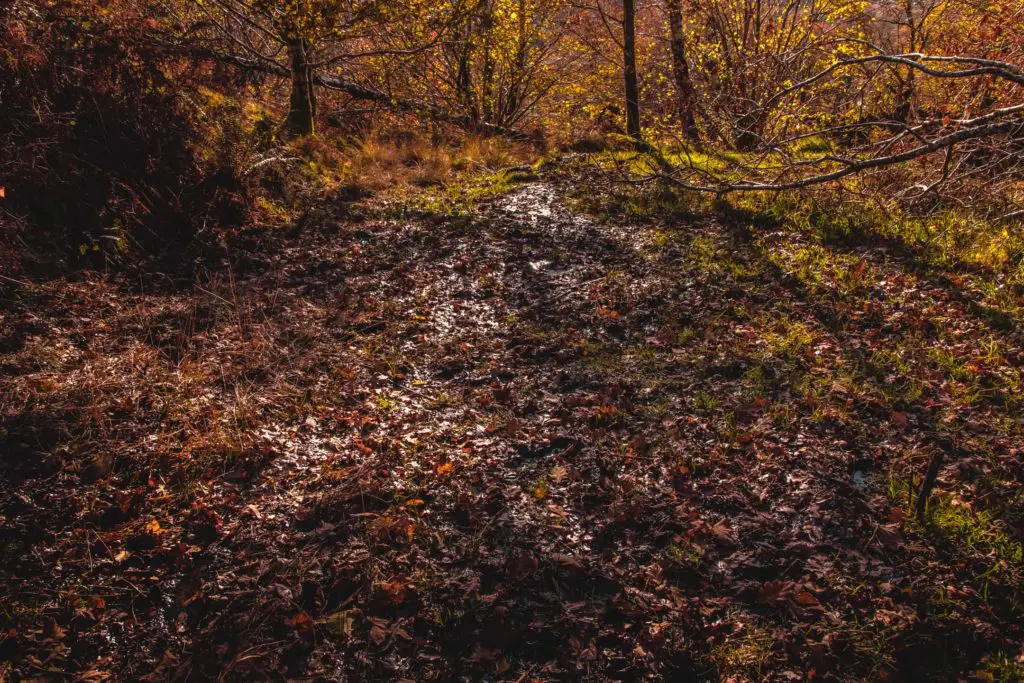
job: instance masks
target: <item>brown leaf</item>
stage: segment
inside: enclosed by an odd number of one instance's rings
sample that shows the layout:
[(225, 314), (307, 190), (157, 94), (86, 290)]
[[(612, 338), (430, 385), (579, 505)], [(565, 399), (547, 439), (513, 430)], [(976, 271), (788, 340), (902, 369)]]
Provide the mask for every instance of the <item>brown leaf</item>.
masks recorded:
[(495, 662), (501, 654), (499, 650), (487, 648), (480, 645), (477, 645), (469, 661), (480, 662)]
[(793, 600), (799, 605), (806, 607), (811, 607), (818, 606), (820, 603), (816, 596), (808, 591), (799, 591), (793, 596)]
[(786, 598), (793, 590), (794, 584), (790, 582), (776, 580), (772, 580), (763, 584), (757, 595), (757, 602), (761, 604), (772, 605), (777, 604)]
[(380, 595), (386, 603), (396, 606), (400, 605), (405, 601), (407, 589), (406, 585), (400, 581), (382, 582), (379, 586)]
[(60, 626), (56, 620), (51, 617), (47, 617), (44, 621), (44, 632), (47, 637), (57, 640), (62, 640), (67, 632)]

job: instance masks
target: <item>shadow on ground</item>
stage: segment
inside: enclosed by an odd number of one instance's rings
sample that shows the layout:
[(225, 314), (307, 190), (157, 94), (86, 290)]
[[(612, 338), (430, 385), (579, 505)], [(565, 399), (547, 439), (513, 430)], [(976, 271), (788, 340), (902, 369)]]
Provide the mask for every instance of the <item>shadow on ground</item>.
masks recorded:
[[(3, 367), (3, 433), (20, 444), (3, 462), (20, 473), (3, 488), (4, 593), (10, 630), (0, 654), (17, 675), (97, 671), (131, 679), (552, 680), (734, 679), (945, 680), (966, 677), (996, 655), (1021, 651), (1019, 526), (1003, 533), (1000, 548), (964, 545), (907, 521), (904, 493), (930, 453), (935, 424), (960, 431), (968, 457), (947, 467), (940, 486), (967, 506), (995, 506), (1019, 521), (1019, 406), (1007, 399), (1020, 356), (1014, 332), (986, 328), (957, 296), (878, 249), (853, 251), (866, 264), (852, 283), (842, 267), (807, 270), (799, 236), (775, 231), (757, 235), (716, 223), (627, 226), (598, 224), (567, 211), (558, 178), (524, 184), (464, 221), (420, 215), (404, 220), (326, 206), (298, 230), (239, 243), (232, 260), (189, 294), (129, 295), (110, 282), (67, 284), (47, 311), (12, 308), (5, 324), (39, 317)], [(1003, 362), (957, 374), (977, 354), (981, 338), (1001, 344)]]

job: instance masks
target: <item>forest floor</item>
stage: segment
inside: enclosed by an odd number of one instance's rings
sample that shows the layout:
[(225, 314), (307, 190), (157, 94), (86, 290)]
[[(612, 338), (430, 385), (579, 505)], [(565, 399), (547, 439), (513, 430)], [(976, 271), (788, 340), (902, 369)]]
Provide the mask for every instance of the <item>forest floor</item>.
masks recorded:
[[(1021, 680), (1024, 667), (1023, 339), (1019, 309), (997, 309), (966, 278), (925, 267), (911, 253), (880, 241), (822, 244), (799, 232), (720, 216), (620, 221), (585, 216), (578, 208), (602, 181), (578, 170), (526, 175), (467, 214), (447, 216), (382, 202), (330, 199), (293, 225), (245, 230), (226, 242), (225, 262), (186, 288), (155, 277), (128, 280), (88, 274), (34, 285), (0, 284), (0, 548), (0, 680), (563, 680)], [(945, 442), (937, 433), (953, 437), (924, 526), (912, 519), (913, 492), (933, 452)]]

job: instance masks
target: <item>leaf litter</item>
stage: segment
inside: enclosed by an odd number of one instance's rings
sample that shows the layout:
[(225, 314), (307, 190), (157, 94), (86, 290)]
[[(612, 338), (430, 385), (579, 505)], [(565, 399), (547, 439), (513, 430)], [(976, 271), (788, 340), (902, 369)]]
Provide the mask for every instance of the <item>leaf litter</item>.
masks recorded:
[[(470, 219), (425, 214), (399, 220), (370, 206), (324, 205), (289, 233), (242, 232), (232, 237), (230, 258), (192, 290), (90, 277), (4, 292), (1, 393), (3, 453), (0, 670), (16, 679), (231, 680), (906, 680), (983, 677), (988, 658), (1021, 651), (1021, 421), (1011, 389), (1022, 368), (1020, 329), (992, 329), (968, 303), (972, 295), (929, 280), (895, 254), (866, 248), (856, 252), (856, 292), (795, 267), (802, 237), (782, 232), (756, 235), (718, 219), (654, 225), (589, 219), (566, 207), (568, 186), (596, 180), (552, 173), (482, 207)], [(911, 521), (909, 495), (935, 443), (935, 424), (957, 434), (962, 456), (946, 463), (935, 503), (967, 520), (957, 538)], [(969, 525), (987, 509), (1002, 515), (981, 533)]]

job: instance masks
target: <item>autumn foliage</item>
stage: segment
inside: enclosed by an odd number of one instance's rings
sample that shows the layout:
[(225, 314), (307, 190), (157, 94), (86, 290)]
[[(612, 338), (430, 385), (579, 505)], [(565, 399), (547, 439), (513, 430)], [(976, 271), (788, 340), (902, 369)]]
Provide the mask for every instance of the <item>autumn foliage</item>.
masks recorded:
[(1024, 681), (1024, 10), (1018, 0), (7, 0), (0, 16), (0, 680), (105, 681)]

